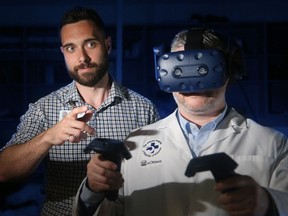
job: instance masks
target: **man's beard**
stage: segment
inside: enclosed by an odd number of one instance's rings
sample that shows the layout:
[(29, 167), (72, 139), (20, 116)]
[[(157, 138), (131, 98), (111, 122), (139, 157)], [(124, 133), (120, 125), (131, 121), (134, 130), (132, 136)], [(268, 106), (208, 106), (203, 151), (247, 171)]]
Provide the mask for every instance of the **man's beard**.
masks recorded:
[[(86, 64), (82, 64), (78, 66), (74, 67), (74, 69), (68, 71), (71, 78), (80, 84), (84, 86), (90, 87), (94, 87), (104, 76), (107, 73), (109, 65), (109, 61), (105, 58), (100, 64), (95, 64), (97, 63), (93, 62)], [(84, 73), (80, 76), (78, 72), (79, 69), (83, 69), (84, 68), (93, 68), (93, 71)]]

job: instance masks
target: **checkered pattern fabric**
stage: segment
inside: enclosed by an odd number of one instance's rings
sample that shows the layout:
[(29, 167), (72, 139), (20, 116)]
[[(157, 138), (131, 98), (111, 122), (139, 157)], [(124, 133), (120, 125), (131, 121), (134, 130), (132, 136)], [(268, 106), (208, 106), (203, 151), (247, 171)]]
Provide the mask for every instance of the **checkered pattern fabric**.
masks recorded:
[(131, 130), (144, 125), (152, 123), (159, 119), (159, 115), (154, 105), (151, 101), (131, 90), (119, 85), (113, 82), (110, 93), (106, 101), (97, 109), (95, 109), (81, 99), (78, 93), (74, 82), (42, 98), (35, 103), (29, 105), (28, 111), (21, 117), (19, 125), (16, 132), (6, 146), (23, 143), (29, 140), (56, 124), (59, 120), (60, 110), (70, 110), (73, 108), (71, 104), (78, 106), (86, 105), (94, 112), (93, 117), (87, 124), (96, 129), (96, 136), (91, 136), (79, 143), (72, 143), (66, 142), (60, 146), (55, 146), (51, 148), (45, 162), (45, 182), (46, 200), (42, 209), (42, 215), (56, 216), (71, 215), (72, 203), (75, 195), (79, 186), (86, 174), (86, 165), (90, 158), (90, 154), (84, 154), (83, 150), (91, 140), (97, 137), (124, 140)]

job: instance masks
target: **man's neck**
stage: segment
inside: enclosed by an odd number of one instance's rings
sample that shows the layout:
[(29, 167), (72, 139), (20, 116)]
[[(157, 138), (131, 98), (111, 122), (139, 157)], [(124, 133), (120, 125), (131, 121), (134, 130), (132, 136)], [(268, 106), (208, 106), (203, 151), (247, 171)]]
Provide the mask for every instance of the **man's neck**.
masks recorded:
[(200, 128), (201, 127), (207, 123), (210, 122), (217, 117), (220, 113), (224, 111), (225, 107), (225, 104), (224, 107), (222, 107), (218, 109), (216, 109), (210, 112), (202, 113), (189, 113), (184, 111), (179, 108), (179, 111), (182, 116), (189, 121), (194, 123), (195, 124)]
[(77, 89), (79, 93), (83, 100), (84, 101), (92, 106), (96, 109), (100, 107), (102, 103), (106, 100), (109, 94), (111, 88), (111, 84), (109, 80), (109, 76), (107, 75), (105, 75), (98, 84), (93, 87), (90, 87), (84, 86), (76, 82)]

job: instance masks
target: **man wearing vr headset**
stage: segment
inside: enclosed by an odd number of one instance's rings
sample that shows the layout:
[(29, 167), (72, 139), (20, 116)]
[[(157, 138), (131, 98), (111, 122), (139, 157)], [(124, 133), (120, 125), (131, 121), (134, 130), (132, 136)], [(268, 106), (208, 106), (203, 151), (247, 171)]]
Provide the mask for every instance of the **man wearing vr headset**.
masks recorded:
[[(171, 53), (161, 54), (156, 64), (156, 77), (162, 90), (172, 93), (178, 107), (174, 112), (167, 117), (153, 124), (136, 129), (126, 138), (125, 143), (132, 154), (132, 158), (122, 163), (121, 173), (117, 172), (115, 164), (97, 154), (89, 161), (87, 176), (79, 190), (74, 205), (74, 214), (84, 215), (95, 214), (93, 215), (158, 216), (203, 215), (207, 216), (240, 215), (254, 215), (261, 216), (288, 215), (288, 141), (285, 135), (270, 128), (264, 127), (251, 120), (244, 117), (226, 103), (225, 94), (228, 83), (235, 78), (240, 78), (243, 74), (243, 57), (237, 44), (210, 29), (197, 28), (182, 31), (176, 35), (171, 44)], [(190, 160), (216, 154), (222, 152), (227, 153), (238, 165), (233, 175), (215, 181), (210, 171), (198, 173), (192, 177), (187, 177), (185, 173)], [(119, 198), (115, 201), (110, 201), (105, 198), (105, 191), (119, 189)], [(222, 167), (218, 171), (225, 171), (226, 164)], [(210, 168), (219, 162), (213, 164), (209, 164)]]

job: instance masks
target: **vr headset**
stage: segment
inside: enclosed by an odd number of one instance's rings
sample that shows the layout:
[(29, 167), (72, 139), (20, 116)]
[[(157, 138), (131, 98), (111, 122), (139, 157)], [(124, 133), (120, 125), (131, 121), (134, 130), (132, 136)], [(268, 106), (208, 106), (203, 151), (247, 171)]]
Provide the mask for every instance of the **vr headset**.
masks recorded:
[(201, 49), (182, 51), (174, 52), (170, 52), (162, 54), (160, 46), (153, 49), (154, 53), (155, 73), (155, 77), (158, 82), (160, 89), (166, 92), (183, 92), (181, 93), (197, 92), (219, 88), (219, 87), (223, 86), (228, 77), (228, 67), (226, 64), (224, 53), (216, 49)]

